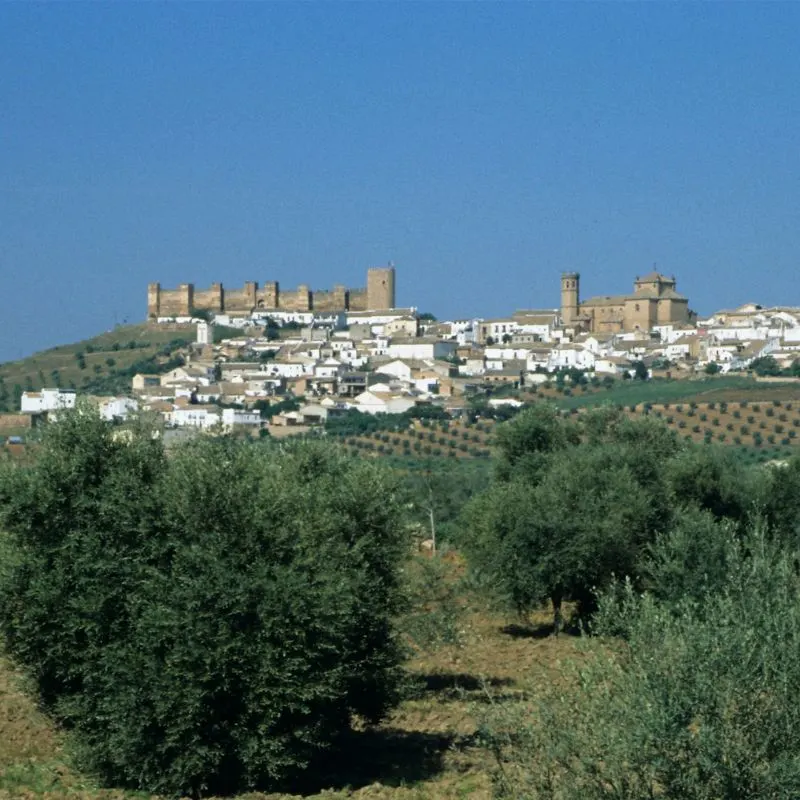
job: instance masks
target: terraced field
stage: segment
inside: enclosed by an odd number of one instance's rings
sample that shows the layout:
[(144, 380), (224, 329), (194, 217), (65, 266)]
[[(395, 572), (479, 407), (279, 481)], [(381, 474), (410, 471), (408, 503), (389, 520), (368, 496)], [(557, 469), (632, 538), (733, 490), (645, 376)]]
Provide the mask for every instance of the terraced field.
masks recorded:
[(359, 436), (341, 436), (341, 441), (352, 454), (382, 456), (416, 457), (489, 458), (492, 441), (491, 431), (495, 423), (490, 420), (478, 422), (473, 424), (458, 420), (444, 420), (434, 422), (418, 421), (403, 432), (377, 431)]

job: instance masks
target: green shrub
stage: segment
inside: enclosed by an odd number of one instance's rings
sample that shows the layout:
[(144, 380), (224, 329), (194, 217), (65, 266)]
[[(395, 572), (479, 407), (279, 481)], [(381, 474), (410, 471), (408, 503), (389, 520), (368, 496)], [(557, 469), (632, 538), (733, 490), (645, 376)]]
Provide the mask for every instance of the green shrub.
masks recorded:
[(79, 761), (105, 782), (162, 794), (232, 793), (246, 788), (278, 786), (310, 767), (312, 759), (348, 730), (352, 715), (378, 720), (396, 699), (401, 651), (391, 623), (400, 609), (399, 566), (408, 550), (392, 480), (370, 460), (351, 460), (324, 442), (240, 443), (227, 438), (202, 439), (177, 449), (168, 461), (159, 442), (145, 430), (126, 440), (112, 437), (112, 427), (87, 412), (66, 414), (46, 430), (34, 465), (0, 472), (0, 525), (12, 535), (19, 561), (2, 587), (0, 621), (9, 651), (35, 678), (43, 705), (69, 728)]
[[(627, 799), (706, 800), (713, 798), (786, 798), (799, 796), (800, 764), (797, 757), (800, 711), (795, 692), (800, 680), (800, 597), (795, 554), (776, 551), (758, 531), (750, 531), (741, 545), (724, 533), (698, 553), (700, 563), (721, 564), (714, 579), (723, 581), (721, 590), (696, 592), (690, 581), (684, 581), (692, 595), (669, 605), (650, 594), (641, 595), (625, 584), (603, 598), (596, 628), (603, 634), (625, 634), (626, 648), (593, 649), (590, 659), (581, 659), (568, 675), (572, 691), (544, 687), (542, 699), (514, 706), (499, 703), (491, 706), (483, 727), (498, 758), (497, 781), (500, 797), (575, 800)], [(680, 570), (681, 550), (668, 555)]]

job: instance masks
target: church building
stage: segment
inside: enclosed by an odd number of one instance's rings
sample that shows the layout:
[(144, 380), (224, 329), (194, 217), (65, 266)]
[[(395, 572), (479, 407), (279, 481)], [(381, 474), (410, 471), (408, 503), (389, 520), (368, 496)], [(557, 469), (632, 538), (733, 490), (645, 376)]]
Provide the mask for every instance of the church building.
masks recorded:
[(561, 317), (562, 325), (593, 333), (614, 333), (652, 330), (653, 326), (690, 322), (694, 313), (688, 309), (688, 299), (676, 291), (676, 280), (654, 272), (642, 277), (636, 276), (633, 294), (594, 297), (584, 301), (580, 301), (580, 275), (576, 272), (568, 272), (561, 275)]

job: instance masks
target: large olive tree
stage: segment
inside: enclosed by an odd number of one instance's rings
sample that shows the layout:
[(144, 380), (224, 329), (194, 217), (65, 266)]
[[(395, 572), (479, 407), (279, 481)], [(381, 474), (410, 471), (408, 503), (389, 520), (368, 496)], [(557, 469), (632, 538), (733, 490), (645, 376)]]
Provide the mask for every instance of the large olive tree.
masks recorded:
[(2, 590), (0, 620), (10, 651), (35, 677), (45, 704), (70, 729), (85, 764), (107, 782), (162, 793), (203, 793), (282, 785), (303, 770), (321, 749), (333, 746), (355, 717), (376, 722), (396, 700), (401, 652), (392, 623), (401, 603), (397, 568), (408, 552), (392, 481), (371, 462), (356, 463), (318, 442), (286, 447), (206, 439), (166, 457), (158, 441), (144, 431), (123, 436), (84, 409), (48, 427), (33, 466), (7, 469), (0, 476), (0, 521), (11, 537), (15, 556)]

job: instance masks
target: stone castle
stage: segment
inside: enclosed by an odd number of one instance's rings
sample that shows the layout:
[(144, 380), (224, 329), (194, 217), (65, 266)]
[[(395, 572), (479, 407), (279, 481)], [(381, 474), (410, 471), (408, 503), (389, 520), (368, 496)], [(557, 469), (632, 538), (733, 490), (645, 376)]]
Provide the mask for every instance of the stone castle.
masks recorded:
[(209, 289), (195, 289), (193, 284), (180, 284), (177, 289), (162, 289), (159, 283), (148, 284), (148, 318), (188, 316), (195, 310), (201, 310), (234, 315), (247, 315), (260, 310), (273, 310), (303, 312), (366, 311), (391, 309), (395, 307), (395, 270), (393, 266), (382, 268), (371, 268), (367, 270), (367, 288), (350, 289), (342, 285), (335, 285), (332, 290), (312, 291), (308, 285), (301, 284), (296, 290), (282, 291), (277, 282), (266, 282), (260, 288), (258, 282), (246, 282), (242, 289), (225, 289), (221, 283), (213, 283)]
[(654, 272), (642, 277), (636, 276), (633, 294), (610, 296), (598, 296), (584, 301), (580, 301), (580, 275), (576, 272), (568, 272), (561, 275), (561, 315), (562, 325), (593, 333), (608, 333), (631, 332), (639, 330), (648, 331), (655, 325), (687, 323), (691, 321), (693, 314), (688, 307), (688, 299), (676, 291), (676, 280)]

